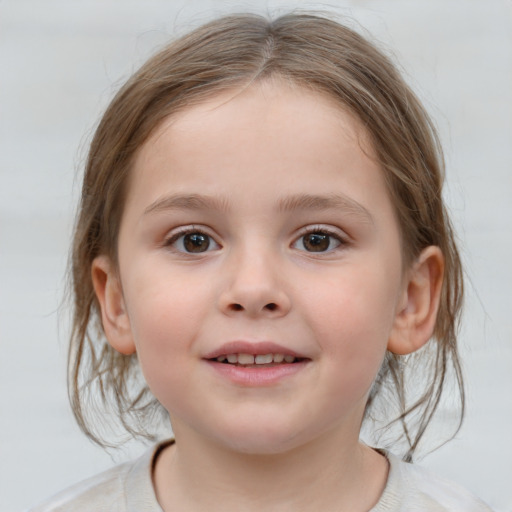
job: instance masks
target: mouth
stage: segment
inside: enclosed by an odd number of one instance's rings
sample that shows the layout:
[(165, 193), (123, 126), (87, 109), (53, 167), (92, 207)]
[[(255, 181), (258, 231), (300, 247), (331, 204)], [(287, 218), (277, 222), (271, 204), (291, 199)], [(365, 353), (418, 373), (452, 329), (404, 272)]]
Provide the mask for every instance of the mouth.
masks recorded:
[(240, 353), (231, 353), (229, 354), (222, 354), (209, 360), (213, 362), (215, 361), (223, 364), (241, 367), (252, 368), (257, 368), (272, 367), (284, 365), (300, 363), (307, 359), (303, 357), (297, 357), (291, 354), (275, 353), (260, 354)]
[(247, 387), (265, 387), (277, 385), (281, 382), (298, 375), (302, 374), (312, 359), (294, 351), (287, 347), (270, 341), (249, 342), (244, 341), (229, 342), (206, 354), (204, 358), (208, 363), (219, 375), (238, 386)]

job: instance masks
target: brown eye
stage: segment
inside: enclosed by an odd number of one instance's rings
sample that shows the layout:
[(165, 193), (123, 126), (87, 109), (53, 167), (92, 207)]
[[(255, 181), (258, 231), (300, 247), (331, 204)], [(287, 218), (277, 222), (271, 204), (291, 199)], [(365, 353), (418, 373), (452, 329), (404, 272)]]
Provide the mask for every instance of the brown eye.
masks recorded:
[(328, 232), (318, 231), (314, 231), (301, 236), (294, 244), (294, 248), (308, 252), (314, 252), (319, 253), (328, 252), (333, 250), (340, 246), (343, 242), (337, 235), (331, 234)]
[(213, 237), (203, 232), (194, 230), (185, 230), (183, 231), (179, 231), (172, 236), (165, 242), (165, 246), (170, 248), (175, 252), (189, 254), (199, 254), (209, 252), (220, 249), (220, 246)]
[(303, 236), (303, 243), (304, 247), (307, 251), (314, 252), (323, 252), (329, 249), (330, 241), (330, 236), (326, 234), (320, 233), (311, 233)]
[(183, 246), (186, 252), (195, 253), (199, 253), (207, 251), (210, 245), (210, 238), (208, 235), (198, 232), (194, 233), (190, 233), (183, 236)]

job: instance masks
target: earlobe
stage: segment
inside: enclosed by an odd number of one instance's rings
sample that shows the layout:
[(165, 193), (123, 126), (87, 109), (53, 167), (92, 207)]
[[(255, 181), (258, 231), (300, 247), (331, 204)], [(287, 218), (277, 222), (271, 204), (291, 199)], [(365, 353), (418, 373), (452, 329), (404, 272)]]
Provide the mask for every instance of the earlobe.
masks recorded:
[(426, 344), (433, 334), (440, 302), (444, 270), (444, 257), (439, 247), (429, 246), (423, 250), (409, 271), (402, 292), (402, 296), (388, 343), (388, 350), (399, 355), (404, 355), (417, 351)]
[(128, 355), (133, 354), (136, 350), (132, 335), (131, 328), (125, 305), (120, 281), (117, 273), (110, 259), (104, 255), (94, 258), (91, 269), (91, 275), (95, 292), (101, 311), (101, 316), (103, 328), (107, 339), (109, 343), (114, 349), (123, 354)]

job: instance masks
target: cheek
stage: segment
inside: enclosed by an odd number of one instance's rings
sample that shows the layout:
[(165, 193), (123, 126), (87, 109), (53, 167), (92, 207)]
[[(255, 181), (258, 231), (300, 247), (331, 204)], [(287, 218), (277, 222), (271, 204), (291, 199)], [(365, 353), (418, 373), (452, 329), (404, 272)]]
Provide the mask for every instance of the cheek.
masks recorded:
[[(331, 367), (331, 372), (339, 382), (341, 390), (350, 390), (354, 393), (362, 394), (367, 392), (378, 372), (383, 360), (394, 320), (398, 277), (396, 270), (376, 266), (373, 271), (362, 268), (358, 271), (354, 269), (348, 274), (339, 279), (339, 286), (332, 287), (322, 300), (310, 300), (304, 307), (315, 315), (309, 315), (312, 328), (322, 352)], [(313, 290), (309, 296), (315, 297)], [(317, 291), (316, 298), (320, 296)]]
[(125, 292), (126, 297), (131, 297), (127, 307), (130, 323), (139, 361), (144, 375), (150, 387), (158, 398), (159, 388), (169, 389), (172, 384), (181, 380), (186, 370), (186, 357), (189, 357), (200, 328), (202, 311), (202, 300), (189, 280), (186, 284), (178, 279), (173, 279), (156, 272), (147, 273), (141, 272), (136, 279), (130, 282)]
[(372, 340), (377, 341), (386, 339), (392, 327), (394, 320), (399, 289), (400, 275), (397, 264), (390, 268), (377, 262), (372, 264), (349, 267), (330, 279), (330, 284), (328, 288), (311, 283), (311, 289), (304, 295), (309, 298), (304, 309), (315, 312), (311, 319), (327, 332), (338, 333), (341, 339), (364, 340), (368, 343)]

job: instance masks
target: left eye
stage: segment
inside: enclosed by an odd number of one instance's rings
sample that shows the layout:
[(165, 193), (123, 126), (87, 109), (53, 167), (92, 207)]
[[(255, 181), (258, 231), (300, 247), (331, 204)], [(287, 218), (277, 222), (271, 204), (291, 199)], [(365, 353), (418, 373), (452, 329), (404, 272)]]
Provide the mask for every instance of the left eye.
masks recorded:
[(294, 244), (294, 248), (310, 252), (328, 252), (340, 246), (342, 242), (339, 238), (329, 233), (321, 231), (314, 231), (306, 234), (300, 237)]

